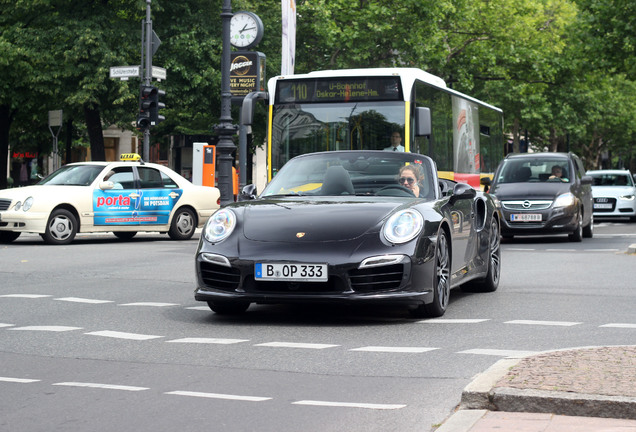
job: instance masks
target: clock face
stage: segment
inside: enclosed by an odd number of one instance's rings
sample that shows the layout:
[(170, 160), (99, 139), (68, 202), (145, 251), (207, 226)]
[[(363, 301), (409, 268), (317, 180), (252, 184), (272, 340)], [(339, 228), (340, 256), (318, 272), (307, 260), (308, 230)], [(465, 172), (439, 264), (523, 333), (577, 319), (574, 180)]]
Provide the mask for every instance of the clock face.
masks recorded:
[(234, 14), (231, 20), (230, 30), (231, 40), (231, 44), (236, 47), (244, 48), (255, 44), (259, 42), (262, 35), (262, 31), (263, 27), (258, 16), (248, 12), (239, 12)]

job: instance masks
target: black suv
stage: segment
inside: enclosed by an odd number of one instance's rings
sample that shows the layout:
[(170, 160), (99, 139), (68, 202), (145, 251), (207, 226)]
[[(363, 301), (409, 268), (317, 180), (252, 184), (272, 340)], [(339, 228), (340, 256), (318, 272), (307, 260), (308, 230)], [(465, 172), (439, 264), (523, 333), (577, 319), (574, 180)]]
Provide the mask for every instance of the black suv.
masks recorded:
[(511, 238), (515, 235), (528, 235), (568, 233), (570, 241), (581, 242), (582, 237), (593, 237), (593, 202), (591, 186), (594, 180), (586, 174), (581, 160), (574, 153), (524, 153), (520, 154), (509, 154), (500, 164), (496, 171), (489, 192), (497, 197), (501, 204), (502, 219), (501, 230), (503, 238)]

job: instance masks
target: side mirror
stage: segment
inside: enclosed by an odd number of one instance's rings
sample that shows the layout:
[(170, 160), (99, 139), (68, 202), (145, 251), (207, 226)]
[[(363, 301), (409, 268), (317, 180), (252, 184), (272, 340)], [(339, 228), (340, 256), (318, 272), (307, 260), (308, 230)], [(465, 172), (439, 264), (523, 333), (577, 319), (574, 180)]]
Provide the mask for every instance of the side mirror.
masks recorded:
[(484, 188), (484, 192), (488, 192), (491, 186), (491, 179), (488, 177), (483, 177), (480, 179), (480, 183)]
[(109, 190), (114, 188), (114, 183), (110, 181), (103, 181), (99, 183), (99, 188), (102, 190)]
[(431, 115), (430, 108), (426, 107), (415, 107), (415, 136), (427, 136), (431, 135), (432, 127)]
[(592, 177), (590, 176), (586, 175), (582, 177), (580, 182), (581, 182), (582, 185), (593, 184), (594, 181)]
[(451, 205), (457, 201), (463, 199), (471, 199), (475, 197), (477, 193), (475, 189), (469, 185), (465, 183), (457, 183), (453, 189), (453, 193), (450, 198)]
[(257, 198), (257, 194), (256, 187), (254, 184), (249, 184), (244, 187), (238, 197), (238, 201), (246, 201), (253, 200)]

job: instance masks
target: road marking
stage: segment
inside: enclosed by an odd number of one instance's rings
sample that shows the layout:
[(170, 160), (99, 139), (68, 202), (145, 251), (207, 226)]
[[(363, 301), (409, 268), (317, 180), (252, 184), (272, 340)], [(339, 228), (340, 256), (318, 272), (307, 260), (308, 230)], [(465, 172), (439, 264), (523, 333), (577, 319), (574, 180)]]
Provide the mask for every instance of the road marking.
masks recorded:
[(79, 330), (83, 329), (81, 327), (59, 326), (26, 326), (22, 327), (13, 327), (8, 330), (15, 330), (36, 331), (62, 332), (68, 331)]
[(51, 297), (51, 295), (35, 294), (9, 294), (5, 295), (0, 295), (0, 297), (13, 298), (24, 298), (35, 299), (40, 298)]
[(352, 351), (375, 352), (401, 353), (422, 353), (431, 351), (440, 349), (439, 348), (425, 347), (399, 347), (377, 346), (368, 346), (366, 347), (362, 347), (349, 350)]
[(148, 302), (147, 302), (137, 302), (133, 303), (119, 304), (119, 306), (136, 306), (155, 307), (162, 307), (175, 306), (179, 306), (179, 304), (171, 303)]
[(324, 344), (306, 343), (301, 343), (279, 342), (268, 342), (270, 343), (265, 343), (254, 345), (257, 346), (270, 347), (293, 348), (316, 349), (323, 349), (327, 348), (338, 347), (339, 345)]
[(197, 306), (193, 307), (188, 307), (185, 309), (189, 310), (206, 311), (211, 312), (211, 309), (207, 306)]
[(299, 405), (321, 406), (332, 407), (359, 408), (379, 410), (390, 410), (401, 409), (407, 406), (403, 404), (381, 404), (359, 403), (335, 402), (324, 401), (308, 400), (302, 400), (300, 401), (292, 402), (292, 404)]
[(534, 251), (538, 249), (532, 248), (505, 248), (506, 251)]
[(135, 391), (140, 391), (149, 390), (149, 388), (143, 387), (139, 387), (119, 385), (103, 384), (98, 383), (78, 382), (61, 382), (52, 384), (52, 385), (57, 386), (81, 387), (88, 388), (108, 389), (112, 390)]
[(20, 378), (4, 377), (0, 377), (0, 381), (3, 382), (22, 383), (29, 383), (38, 382), (41, 380), (33, 379), (24, 379)]
[(136, 340), (147, 340), (159, 338), (162, 338), (163, 336), (150, 335), (130, 333), (114, 331), (98, 331), (94, 332), (84, 333), (87, 335), (101, 336), (106, 337), (123, 339)]
[(3, 323), (0, 323), (0, 328), (8, 327), (12, 327), (16, 325), (13, 324)]
[(618, 252), (621, 250), (617, 249), (586, 249), (583, 251), (590, 252)]
[(599, 326), (599, 327), (604, 328), (636, 328), (636, 324), (628, 323), (610, 323)]
[(510, 324), (533, 325), (556, 326), (573, 326), (583, 324), (580, 322), (572, 322), (550, 321), (546, 321), (524, 320), (513, 320), (511, 321), (506, 321), (505, 324)]
[(444, 324), (471, 324), (484, 322), (490, 319), (444, 319), (438, 318), (440, 319), (431, 319), (419, 321), (416, 323), (422, 323), (427, 324), (425, 323), (439, 324), (437, 323)]
[(95, 304), (112, 303), (112, 301), (108, 300), (104, 300), (90, 299), (84, 298), (70, 297), (66, 297), (64, 298), (56, 298), (53, 300), (62, 301), (80, 303)]
[(575, 249), (555, 248), (546, 248), (545, 251), (550, 252), (577, 252), (577, 250)]
[(509, 350), (487, 349), (473, 349), (457, 352), (459, 354), (467, 354), (488, 355), (492, 356), (513, 357), (523, 357), (538, 354), (538, 351), (531, 351)]
[(260, 402), (265, 401), (273, 399), (269, 397), (264, 397), (246, 396), (225, 394), (209, 393), (200, 392), (184, 391), (173, 391), (164, 393), (168, 395), (174, 395), (195, 397), (204, 398), (220, 399), (229, 400), (247, 401), (254, 402)]
[(173, 343), (184, 343), (207, 344), (234, 344), (243, 342), (247, 342), (250, 340), (242, 339), (238, 339), (216, 338), (182, 338), (180, 339), (170, 340), (166, 342)]

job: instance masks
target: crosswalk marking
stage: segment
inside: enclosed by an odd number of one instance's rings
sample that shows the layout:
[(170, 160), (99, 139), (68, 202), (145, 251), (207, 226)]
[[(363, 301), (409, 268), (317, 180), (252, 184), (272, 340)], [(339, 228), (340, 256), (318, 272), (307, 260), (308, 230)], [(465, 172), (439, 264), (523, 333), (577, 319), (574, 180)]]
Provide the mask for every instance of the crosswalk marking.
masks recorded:
[(87, 335), (101, 336), (106, 337), (123, 339), (136, 340), (147, 340), (161, 338), (164, 336), (149, 335), (132, 333), (121, 332), (115, 331), (96, 331), (94, 332), (84, 333)]
[(207, 398), (217, 399), (234, 400), (243, 401), (258, 402), (270, 400), (273, 398), (269, 397), (264, 397), (246, 396), (225, 394), (211, 393), (200, 392), (186, 391), (171, 391), (164, 394), (171, 395), (188, 396), (192, 397)]

